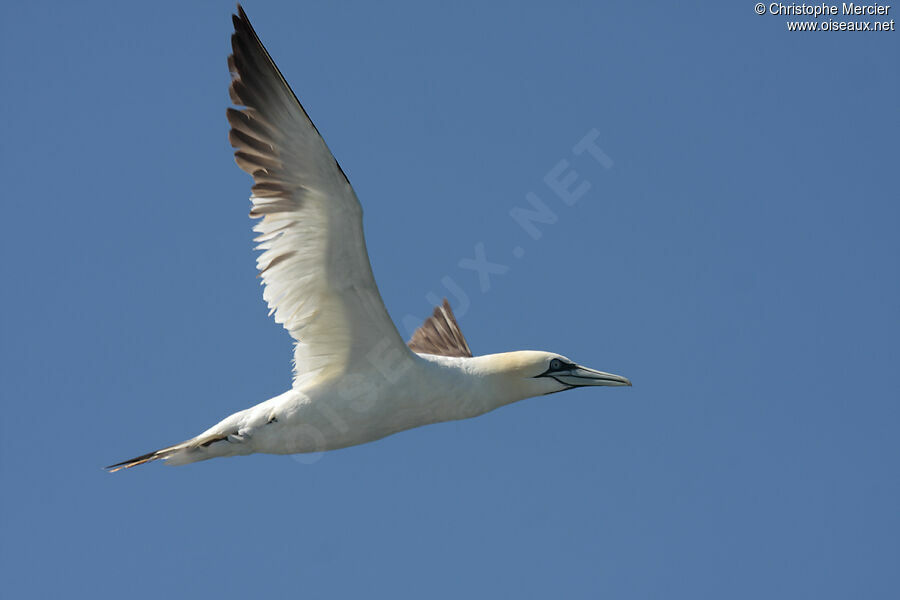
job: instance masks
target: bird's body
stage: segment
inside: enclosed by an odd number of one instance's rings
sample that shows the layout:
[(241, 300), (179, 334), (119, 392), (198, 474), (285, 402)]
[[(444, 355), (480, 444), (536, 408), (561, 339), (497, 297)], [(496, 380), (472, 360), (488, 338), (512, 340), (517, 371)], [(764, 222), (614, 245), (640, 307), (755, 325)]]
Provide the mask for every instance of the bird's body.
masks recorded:
[[(228, 417), (196, 438), (211, 442), (170, 456), (170, 464), (182, 464), (215, 457), (257, 453), (286, 454), (318, 452), (337, 449), (373, 441), (404, 430), (434, 423), (474, 417), (509, 403), (534, 395), (532, 390), (520, 389), (507, 385), (497, 376), (496, 361), (515, 360), (515, 355), (543, 354), (526, 352), (468, 358), (410, 354), (395, 377), (386, 378), (383, 372), (362, 370), (300, 388), (294, 388), (280, 395)], [(552, 382), (544, 382), (552, 392)]]
[(254, 228), (261, 255), (256, 259), (265, 288), (263, 296), (275, 318), (296, 339), (294, 385), (287, 392), (230, 416), (194, 438), (108, 467), (113, 471), (160, 459), (174, 465), (218, 457), (257, 453), (288, 454), (326, 451), (373, 441), (403, 430), (434, 423), (473, 417), (518, 400), (587, 385), (631, 385), (626, 378), (581, 367), (557, 353), (523, 351), (473, 357), (446, 300), (406, 344), (388, 316), (372, 274), (362, 230), (362, 209), (349, 182), (268, 54), (239, 5), (229, 65), (233, 77), (230, 92), (237, 109), (227, 109), (237, 164), (254, 177), (251, 217), (261, 218)]

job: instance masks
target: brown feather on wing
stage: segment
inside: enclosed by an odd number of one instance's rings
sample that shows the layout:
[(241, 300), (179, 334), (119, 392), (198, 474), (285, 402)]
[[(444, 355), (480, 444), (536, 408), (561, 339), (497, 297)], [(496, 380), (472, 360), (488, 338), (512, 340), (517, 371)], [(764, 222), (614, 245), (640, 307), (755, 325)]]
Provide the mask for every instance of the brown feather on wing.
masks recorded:
[(455, 357), (473, 357), (472, 353), (460, 329), (446, 297), (440, 306), (436, 307), (432, 315), (414, 333), (407, 345), (415, 352), (419, 353)]

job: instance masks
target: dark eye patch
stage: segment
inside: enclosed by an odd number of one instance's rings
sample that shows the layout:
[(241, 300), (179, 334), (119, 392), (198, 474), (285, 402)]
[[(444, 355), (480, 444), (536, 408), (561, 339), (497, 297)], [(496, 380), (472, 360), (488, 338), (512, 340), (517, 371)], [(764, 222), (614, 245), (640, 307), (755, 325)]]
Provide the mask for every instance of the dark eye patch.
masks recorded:
[(576, 365), (560, 359), (554, 358), (549, 363), (547, 370), (540, 374), (534, 376), (535, 378), (544, 377), (549, 377), (553, 378), (553, 374), (562, 371), (575, 368)]

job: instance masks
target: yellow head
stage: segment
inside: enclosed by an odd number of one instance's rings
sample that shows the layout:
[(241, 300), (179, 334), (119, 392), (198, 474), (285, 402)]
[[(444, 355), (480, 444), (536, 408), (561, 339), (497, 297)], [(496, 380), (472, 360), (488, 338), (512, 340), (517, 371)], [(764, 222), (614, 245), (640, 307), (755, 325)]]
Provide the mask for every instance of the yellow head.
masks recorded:
[(559, 354), (540, 351), (516, 351), (475, 357), (468, 360), (467, 370), (481, 377), (505, 403), (512, 402), (530, 397), (544, 395), (586, 386), (632, 386), (627, 378), (581, 366)]

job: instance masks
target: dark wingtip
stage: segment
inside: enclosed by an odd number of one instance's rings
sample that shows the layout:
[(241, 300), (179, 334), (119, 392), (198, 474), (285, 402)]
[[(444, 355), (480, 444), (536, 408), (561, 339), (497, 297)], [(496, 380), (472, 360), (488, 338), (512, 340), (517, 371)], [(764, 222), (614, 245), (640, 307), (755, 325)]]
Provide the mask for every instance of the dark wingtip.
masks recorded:
[(255, 37), (255, 32), (246, 13), (239, 3), (237, 6), (237, 15), (232, 14), (233, 22), (236, 31), (240, 31), (242, 28), (253, 32)]
[(237, 14), (233, 14), (232, 19), (233, 25), (236, 31), (240, 30), (243, 27), (249, 26), (249, 20), (243, 8), (239, 2), (237, 5)]

